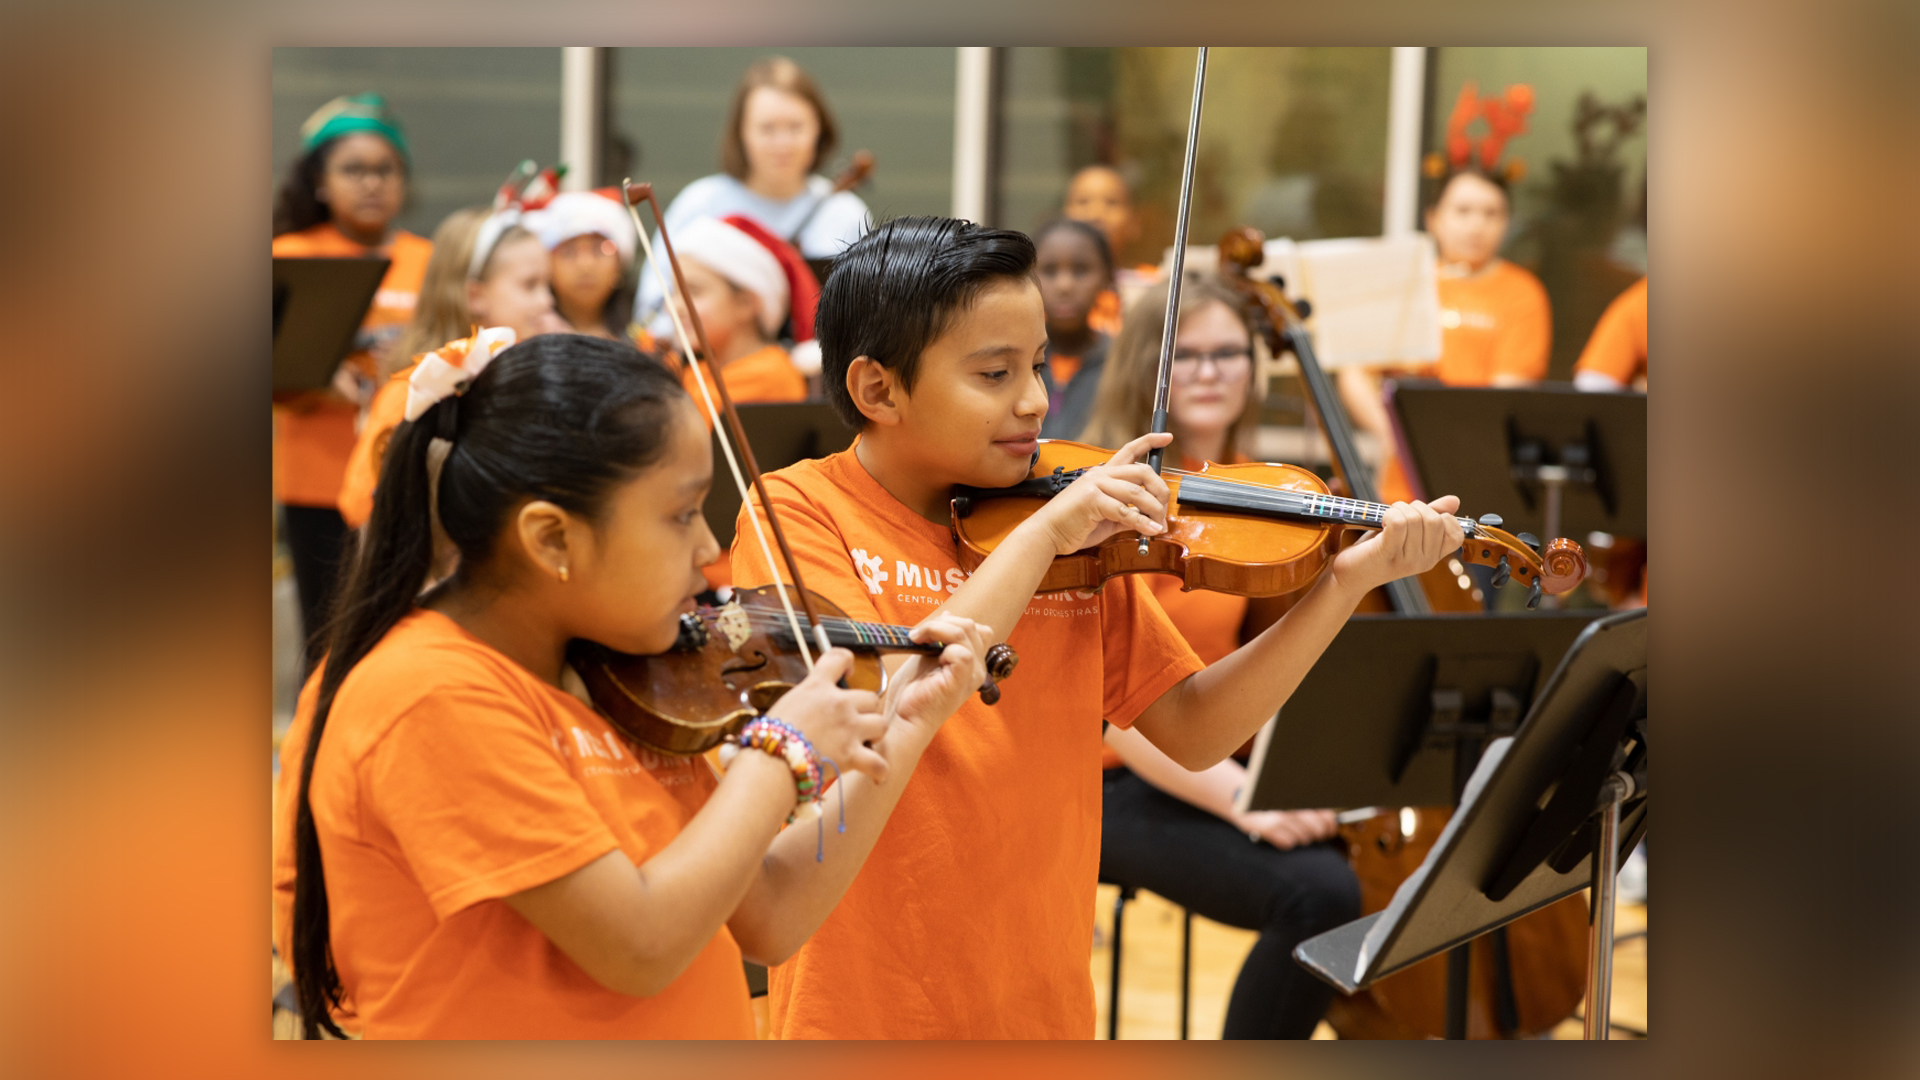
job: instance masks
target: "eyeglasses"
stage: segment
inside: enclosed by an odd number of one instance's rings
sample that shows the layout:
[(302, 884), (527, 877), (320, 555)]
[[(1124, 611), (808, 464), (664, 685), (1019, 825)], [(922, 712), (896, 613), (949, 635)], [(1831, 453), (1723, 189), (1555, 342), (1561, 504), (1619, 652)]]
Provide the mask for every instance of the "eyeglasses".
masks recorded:
[(332, 170), (350, 182), (361, 185), (369, 180), (382, 184), (392, 183), (401, 173), (399, 167), (391, 163), (374, 166), (369, 166), (354, 161), (340, 166)]
[(1244, 346), (1236, 346), (1204, 353), (1177, 349), (1172, 358), (1172, 374), (1177, 378), (1188, 380), (1197, 376), (1203, 363), (1211, 363), (1218, 374), (1234, 374), (1250, 363), (1252, 358), (1250, 350)]

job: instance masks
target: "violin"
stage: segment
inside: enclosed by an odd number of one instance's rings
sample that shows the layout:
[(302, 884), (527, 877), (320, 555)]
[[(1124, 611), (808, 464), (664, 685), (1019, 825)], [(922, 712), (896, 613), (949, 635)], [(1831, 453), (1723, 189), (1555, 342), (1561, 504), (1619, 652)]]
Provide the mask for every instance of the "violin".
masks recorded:
[[(637, 745), (668, 754), (687, 755), (709, 751), (754, 718), (771, 710), (779, 698), (806, 677), (808, 669), (773, 585), (736, 591), (723, 605), (703, 605), (681, 616), (677, 641), (668, 652), (654, 656), (631, 655), (580, 639), (569, 644), (568, 659), (595, 704), (617, 730)], [(844, 687), (880, 692), (886, 678), (878, 654), (887, 651), (939, 655), (944, 645), (911, 641), (909, 627), (853, 620), (822, 596), (810, 595), (807, 599), (829, 644), (854, 652), (854, 666), (841, 682)], [(1000, 698), (997, 680), (1010, 676), (1018, 657), (1002, 642), (988, 650), (982, 700), (993, 706)], [(812, 626), (802, 621), (803, 634)]]
[[(568, 643), (568, 661), (595, 707), (629, 740), (651, 750), (686, 756), (710, 750), (769, 709), (812, 670), (816, 656), (837, 645), (855, 652), (855, 663), (841, 685), (879, 692), (886, 679), (877, 654), (888, 650), (938, 655), (945, 646), (912, 642), (910, 628), (857, 621), (806, 587), (725, 384), (711, 365), (711, 352), (696, 306), (686, 306), (693, 332), (683, 324), (679, 305), (667, 306), (682, 352), (710, 366), (700, 394), (746, 511), (761, 554), (773, 568), (776, 543), (787, 577), (768, 586), (736, 591), (725, 603), (682, 614), (675, 644), (666, 653), (650, 656), (629, 655), (583, 639)], [(682, 295), (689, 295), (657, 200), (649, 184), (622, 183), (623, 202), (664, 292), (671, 294), (635, 207), (643, 200), (652, 206), (663, 248)], [(1010, 675), (1019, 658), (1011, 648), (999, 642), (982, 658), (988, 673), (980, 694), (989, 706), (999, 700), (997, 681)], [(774, 541), (770, 544), (759, 514), (763, 509)], [(749, 484), (760, 495), (758, 507), (749, 492)]]
[[(1388, 505), (1335, 496), (1317, 475), (1293, 464), (1207, 464), (1199, 470), (1162, 469), (1170, 491), (1165, 532), (1149, 538), (1135, 532), (1119, 533), (1096, 546), (1056, 558), (1037, 590), (1095, 589), (1116, 573), (1157, 573), (1179, 575), (1186, 589), (1198, 588), (1251, 597), (1269, 597), (1297, 591), (1312, 583), (1337, 554), (1336, 537), (1348, 530), (1382, 528)], [(1105, 463), (1113, 452), (1068, 440), (1041, 440), (1026, 481), (1008, 488), (955, 487), (949, 521), (961, 568), (971, 572), (1017, 527), (1088, 468)], [(1542, 546), (1532, 535), (1504, 533), (1496, 515), (1457, 518), (1466, 538), (1460, 558), (1493, 567), (1496, 582), (1514, 578), (1530, 589), (1529, 607), (1544, 593), (1559, 595), (1578, 585), (1588, 569), (1580, 544), (1562, 537)]]

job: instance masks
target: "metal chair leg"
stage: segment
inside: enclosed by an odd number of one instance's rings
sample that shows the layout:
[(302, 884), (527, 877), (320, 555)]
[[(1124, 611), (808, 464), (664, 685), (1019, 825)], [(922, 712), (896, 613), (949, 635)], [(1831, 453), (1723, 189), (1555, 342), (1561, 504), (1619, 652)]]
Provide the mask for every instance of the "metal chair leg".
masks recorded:
[(1115, 902), (1112, 934), (1110, 978), (1108, 1037), (1109, 1041), (1117, 1040), (1120, 1007), (1120, 998), (1123, 918), (1126, 903), (1136, 895), (1132, 886), (1121, 886)]
[(1190, 988), (1191, 956), (1192, 912), (1183, 908), (1180, 1004), (1180, 1039), (1185, 1040), (1189, 1039)]

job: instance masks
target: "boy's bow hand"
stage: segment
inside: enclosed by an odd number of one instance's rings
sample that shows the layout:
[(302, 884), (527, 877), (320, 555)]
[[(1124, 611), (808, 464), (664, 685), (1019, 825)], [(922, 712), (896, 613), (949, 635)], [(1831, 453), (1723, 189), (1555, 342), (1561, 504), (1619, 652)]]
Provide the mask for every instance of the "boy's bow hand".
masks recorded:
[(1173, 437), (1168, 433), (1154, 433), (1139, 437), (1120, 449), (1106, 464), (1088, 469), (1028, 521), (1045, 532), (1058, 556), (1096, 545), (1120, 532), (1136, 532), (1149, 537), (1164, 533), (1169, 489), (1163, 479), (1144, 461), (1153, 448), (1166, 446)]

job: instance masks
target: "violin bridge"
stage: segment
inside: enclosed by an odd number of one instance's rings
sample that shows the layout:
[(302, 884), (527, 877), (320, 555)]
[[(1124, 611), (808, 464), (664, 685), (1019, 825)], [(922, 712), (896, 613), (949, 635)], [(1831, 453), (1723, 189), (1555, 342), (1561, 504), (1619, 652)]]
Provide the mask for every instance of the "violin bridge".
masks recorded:
[(751, 636), (752, 632), (749, 618), (737, 601), (730, 601), (715, 612), (714, 621), (715, 625), (725, 637), (732, 652), (738, 653)]

